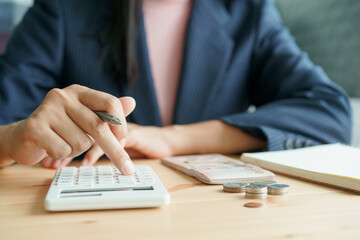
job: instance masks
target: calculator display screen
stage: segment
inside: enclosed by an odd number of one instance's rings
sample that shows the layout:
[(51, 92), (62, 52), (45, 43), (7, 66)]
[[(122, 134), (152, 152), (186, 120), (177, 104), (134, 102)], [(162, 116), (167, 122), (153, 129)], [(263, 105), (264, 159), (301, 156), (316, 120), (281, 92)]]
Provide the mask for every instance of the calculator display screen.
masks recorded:
[(139, 187), (128, 187), (118, 188), (120, 187), (112, 188), (101, 188), (83, 189), (69, 189), (63, 190), (59, 193), (62, 194), (85, 193), (104, 192), (124, 191), (130, 191), (149, 190), (154, 190), (152, 186), (143, 186)]

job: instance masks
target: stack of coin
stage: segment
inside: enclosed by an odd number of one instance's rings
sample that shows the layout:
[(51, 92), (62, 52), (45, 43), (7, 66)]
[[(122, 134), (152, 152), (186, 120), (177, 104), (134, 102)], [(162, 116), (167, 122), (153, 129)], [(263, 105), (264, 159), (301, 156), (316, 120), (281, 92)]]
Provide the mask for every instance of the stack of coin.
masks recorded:
[(223, 191), (227, 192), (238, 193), (245, 192), (245, 187), (247, 184), (239, 182), (231, 182), (223, 184)]
[(245, 190), (246, 194), (245, 193), (245, 198), (254, 199), (261, 199), (266, 198), (268, 189), (266, 185), (257, 185), (254, 184), (246, 186)]
[(271, 184), (276, 184), (277, 182), (273, 180), (256, 180), (258, 181), (254, 181), (249, 184), (254, 185), (265, 185), (267, 186)]
[(268, 185), (268, 194), (273, 195), (282, 195), (288, 193), (288, 190), (290, 186), (286, 184), (270, 184), (272, 185)]

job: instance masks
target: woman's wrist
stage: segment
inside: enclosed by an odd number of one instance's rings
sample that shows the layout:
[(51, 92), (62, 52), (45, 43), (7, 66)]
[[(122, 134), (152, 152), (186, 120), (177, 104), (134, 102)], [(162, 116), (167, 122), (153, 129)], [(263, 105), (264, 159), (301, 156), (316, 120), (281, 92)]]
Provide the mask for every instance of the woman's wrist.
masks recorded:
[[(167, 132), (167, 137), (170, 148), (173, 156), (174, 155), (204, 154), (213, 152), (217, 151), (213, 148), (217, 140), (213, 141), (217, 134), (211, 128), (212, 123), (208, 122), (201, 122), (201, 123), (182, 125), (172, 125), (164, 128)], [(216, 146), (221, 149), (221, 146)], [(214, 151), (210, 150), (214, 149)]]
[(21, 121), (10, 124), (1, 126), (0, 127), (0, 167), (2, 167), (10, 165), (14, 163), (15, 161), (8, 155), (8, 151), (7, 146), (8, 146), (9, 134), (11, 134), (11, 133)]
[(167, 142), (170, 155), (172, 156), (179, 155), (183, 155), (190, 154), (191, 150), (190, 150), (188, 145), (190, 145), (188, 141), (188, 134), (183, 131), (187, 131), (187, 128), (182, 125), (171, 125), (167, 126), (162, 129), (164, 133), (165, 138), (165, 142)]

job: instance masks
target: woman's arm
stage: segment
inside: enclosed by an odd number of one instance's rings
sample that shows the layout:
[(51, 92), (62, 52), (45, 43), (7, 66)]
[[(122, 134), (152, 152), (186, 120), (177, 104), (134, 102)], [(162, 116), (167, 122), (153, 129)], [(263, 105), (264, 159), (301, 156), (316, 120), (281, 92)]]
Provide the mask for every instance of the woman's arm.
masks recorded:
[[(192, 124), (182, 125), (172, 125), (164, 127), (144, 126), (135, 125), (130, 123), (125, 149), (131, 157), (162, 158), (177, 155), (200, 154), (214, 153), (229, 154), (261, 149), (266, 147), (266, 141), (256, 138), (242, 131), (240, 128), (234, 127), (218, 120), (211, 120)], [(90, 151), (87, 155), (93, 160), (97, 161), (92, 158), (92, 154)]]
[(236, 153), (265, 148), (266, 146), (266, 141), (254, 137), (246, 133), (239, 128), (238, 128), (217, 120), (208, 121), (186, 125), (175, 125), (163, 128), (167, 136), (167, 140), (169, 143), (171, 151), (171, 155), (197, 154), (214, 153), (221, 153), (225, 154)]
[(267, 150), (271, 151), (305, 147), (305, 146), (339, 142), (348, 144), (350, 142), (352, 125), (350, 105), (346, 94), (341, 88), (331, 81), (323, 70), (312, 62), (307, 55), (297, 45), (287, 28), (283, 26), (281, 18), (274, 1), (269, 0), (251, 2), (257, 5), (258, 16), (254, 26), (255, 39), (252, 50), (251, 73), (246, 94), (249, 96), (249, 102), (257, 108), (255, 112), (240, 112), (220, 117), (222, 121), (245, 130), (255, 130), (262, 133), (268, 141)]
[(61, 86), (61, 82), (64, 50), (64, 29), (60, 1), (37, 0), (34, 4), (28, 11), (19, 25), (14, 29), (8, 42), (4, 54), (0, 55), (0, 125), (4, 125), (27, 118), (42, 102), (47, 92), (54, 88)]

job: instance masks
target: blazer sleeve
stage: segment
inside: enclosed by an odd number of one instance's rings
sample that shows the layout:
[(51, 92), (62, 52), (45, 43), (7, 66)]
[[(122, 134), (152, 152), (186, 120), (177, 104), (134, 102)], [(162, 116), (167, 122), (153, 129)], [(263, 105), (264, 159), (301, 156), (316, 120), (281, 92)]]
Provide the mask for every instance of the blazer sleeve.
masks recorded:
[(261, 1), (256, 26), (256, 43), (253, 51), (252, 74), (249, 85), (250, 101), (257, 109), (252, 112), (234, 114), (220, 119), (223, 121), (237, 127), (254, 136), (268, 141), (267, 150), (279, 150), (296, 148), (313, 145), (338, 142), (349, 143), (351, 138), (352, 121), (350, 108), (347, 95), (343, 90), (330, 80), (321, 68), (313, 64), (306, 54), (299, 49), (289, 32), (282, 24), (282, 20), (272, 0)]
[(53, 88), (58, 86), (58, 79), (60, 79), (62, 64), (64, 43), (63, 42), (64, 36), (63, 26), (60, 15), (61, 9), (57, 0), (37, 0), (32, 8), (26, 14), (23, 20), (13, 33), (7, 45), (6, 52), (0, 56), (0, 125), (10, 123), (27, 117), (42, 101), (48, 91)]

